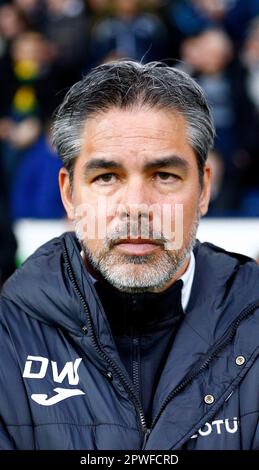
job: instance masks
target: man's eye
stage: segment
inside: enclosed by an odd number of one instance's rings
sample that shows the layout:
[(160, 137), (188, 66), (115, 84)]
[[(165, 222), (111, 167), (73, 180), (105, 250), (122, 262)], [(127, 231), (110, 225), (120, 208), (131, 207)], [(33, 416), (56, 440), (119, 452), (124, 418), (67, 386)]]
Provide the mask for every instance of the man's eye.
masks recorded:
[(94, 180), (94, 182), (99, 182), (97, 183), (105, 184), (112, 183), (116, 181), (116, 175), (113, 173), (108, 173), (101, 175), (97, 176)]
[(162, 172), (158, 172), (157, 171), (156, 176), (159, 180), (166, 181), (170, 182), (175, 180), (178, 179), (177, 175), (171, 174), (172, 173)]

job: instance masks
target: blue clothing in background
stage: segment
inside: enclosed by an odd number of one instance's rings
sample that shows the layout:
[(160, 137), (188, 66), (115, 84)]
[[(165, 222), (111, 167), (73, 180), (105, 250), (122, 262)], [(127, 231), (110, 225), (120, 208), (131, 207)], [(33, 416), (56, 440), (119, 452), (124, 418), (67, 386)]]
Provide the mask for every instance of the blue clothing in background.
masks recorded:
[(240, 44), (244, 39), (247, 27), (250, 21), (259, 14), (259, 4), (258, 0), (229, 0), (227, 5), (225, 14), (221, 17), (217, 19), (209, 17), (204, 10), (200, 8), (191, 0), (179, 0), (170, 5), (169, 3), (169, 17), (183, 35), (188, 36), (196, 35), (205, 30), (212, 27), (219, 27), (226, 31), (231, 37), (235, 43)]
[(13, 219), (24, 218), (56, 219), (64, 217), (64, 210), (61, 199), (58, 184), (58, 173), (62, 165), (57, 156), (50, 147), (46, 137), (43, 134), (29, 149), (25, 151), (20, 164), (17, 169), (11, 194), (11, 210)]

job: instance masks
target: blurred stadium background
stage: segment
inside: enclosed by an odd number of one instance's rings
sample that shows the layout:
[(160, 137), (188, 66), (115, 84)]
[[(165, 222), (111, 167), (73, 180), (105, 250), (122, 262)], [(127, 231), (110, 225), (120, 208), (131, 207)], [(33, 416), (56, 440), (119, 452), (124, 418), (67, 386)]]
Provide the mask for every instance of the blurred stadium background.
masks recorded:
[(133, 58), (143, 61), (160, 60), (189, 72), (203, 87), (212, 107), (217, 131), (215, 146), (209, 157), (213, 170), (213, 190), (209, 213), (202, 222), (198, 235), (201, 240), (209, 240), (233, 251), (239, 251), (256, 258), (259, 253), (259, 0), (0, 0), (0, 264), (1, 282), (9, 276), (15, 267), (39, 245), (69, 228), (60, 199), (57, 180), (60, 163), (49, 141), (49, 131), (53, 112), (70, 86), (95, 65), (116, 58)]

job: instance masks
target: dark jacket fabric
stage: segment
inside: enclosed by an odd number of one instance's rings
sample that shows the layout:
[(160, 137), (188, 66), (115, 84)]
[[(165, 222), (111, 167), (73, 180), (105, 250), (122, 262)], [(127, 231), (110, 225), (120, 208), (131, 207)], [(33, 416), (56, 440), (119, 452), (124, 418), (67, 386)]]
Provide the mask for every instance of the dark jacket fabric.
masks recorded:
[(181, 299), (183, 282), (181, 278), (170, 287), (161, 293), (140, 293), (136, 294), (121, 292), (104, 281), (95, 283), (95, 288), (100, 299), (110, 326), (111, 330), (118, 352), (142, 405), (146, 423), (148, 427), (151, 425), (153, 400), (160, 377), (177, 331), (184, 316)]
[(172, 450), (177, 449), (258, 449), (259, 443), (259, 268), (253, 261), (244, 256), (226, 252), (212, 245), (197, 243), (194, 251), (196, 262), (194, 281), (188, 306), (164, 365), (153, 399), (152, 422), (148, 431), (141, 404), (118, 353), (111, 329), (92, 281), (84, 266), (74, 234), (67, 233), (41, 247), (6, 283), (1, 294), (0, 307), (0, 449), (85, 449), (89, 450), (120, 449)]

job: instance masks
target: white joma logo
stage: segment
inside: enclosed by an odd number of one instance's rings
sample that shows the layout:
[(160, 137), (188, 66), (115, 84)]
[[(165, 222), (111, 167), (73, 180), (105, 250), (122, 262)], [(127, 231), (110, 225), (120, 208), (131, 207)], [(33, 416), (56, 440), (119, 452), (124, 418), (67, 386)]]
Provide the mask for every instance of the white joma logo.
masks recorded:
[(32, 394), (31, 396), (32, 400), (33, 400), (39, 404), (45, 406), (50, 406), (55, 404), (67, 398), (78, 395), (84, 395), (84, 392), (79, 389), (71, 389), (55, 388), (54, 391), (57, 394), (49, 398), (48, 398), (46, 394)]
[[(25, 365), (23, 375), (24, 378), (35, 379), (42, 379), (45, 377), (50, 363), (52, 373), (53, 381), (57, 383), (62, 383), (66, 377), (70, 385), (77, 385), (79, 382), (78, 368), (83, 358), (77, 358), (73, 363), (72, 361), (66, 362), (62, 370), (58, 371), (57, 363), (41, 356), (34, 356), (28, 355)], [(49, 397), (45, 394), (32, 394), (31, 398), (37, 403), (44, 406), (50, 406), (55, 404), (70, 397), (85, 394), (81, 389), (63, 388), (58, 387), (54, 389), (55, 395)]]

